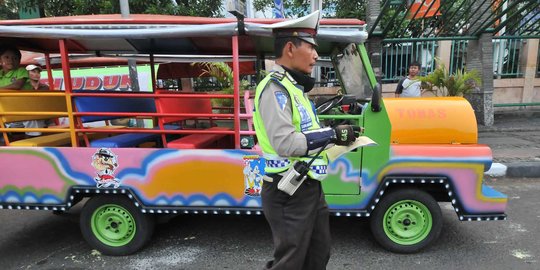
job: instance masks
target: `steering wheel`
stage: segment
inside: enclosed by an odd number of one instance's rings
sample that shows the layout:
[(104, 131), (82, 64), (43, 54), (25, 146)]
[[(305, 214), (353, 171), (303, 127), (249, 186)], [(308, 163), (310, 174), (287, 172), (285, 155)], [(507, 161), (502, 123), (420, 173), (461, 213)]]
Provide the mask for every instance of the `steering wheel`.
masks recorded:
[(342, 101), (344, 97), (343, 95), (338, 95), (331, 98), (316, 106), (317, 114), (324, 114), (328, 112), (333, 108), (340, 104), (341, 104)]

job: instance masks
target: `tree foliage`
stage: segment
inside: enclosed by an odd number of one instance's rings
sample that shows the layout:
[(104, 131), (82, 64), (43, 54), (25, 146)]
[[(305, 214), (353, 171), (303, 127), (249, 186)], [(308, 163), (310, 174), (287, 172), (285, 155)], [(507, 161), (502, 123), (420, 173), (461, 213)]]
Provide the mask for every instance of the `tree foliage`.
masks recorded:
[(15, 1), (4, 0), (0, 0), (0, 19), (18, 19), (18, 14), (16, 11), (17, 9), (15, 3), (12, 3)]
[(333, 0), (335, 8), (336, 15), (334, 16), (337, 18), (356, 18), (362, 20), (366, 20), (367, 0)]
[[(284, 7), (284, 15), (286, 18), (295, 17), (300, 17), (308, 14), (310, 9), (310, 0), (294, 0), (292, 1), (283, 1)], [(254, 8), (258, 11), (262, 11), (268, 9), (272, 9), (274, 6), (274, 0), (254, 0), (253, 3)]]
[[(4, 0), (0, 0), (0, 4), (4, 4), (0, 8), (0, 19), (17, 19), (19, 9), (28, 10), (38, 7), (44, 11), (43, 15), (48, 17), (53, 16), (88, 15), (95, 14), (116, 14), (120, 13), (120, 7), (119, 0)], [(154, 14), (177, 15), (183, 15), (209, 17), (217, 17), (222, 15), (221, 5), (222, 7), (222, 0), (129, 0), (130, 13), (135, 14)]]
[[(357, 18), (363, 20), (365, 19), (367, 0), (327, 0), (323, 2), (323, 17), (333, 18)], [(289, 18), (307, 15), (310, 11), (310, 0), (293, 0), (291, 1), (283, 1), (284, 3), (285, 17)], [(274, 8), (274, 0), (253, 0), (254, 8), (258, 11), (262, 11), (268, 8)]]

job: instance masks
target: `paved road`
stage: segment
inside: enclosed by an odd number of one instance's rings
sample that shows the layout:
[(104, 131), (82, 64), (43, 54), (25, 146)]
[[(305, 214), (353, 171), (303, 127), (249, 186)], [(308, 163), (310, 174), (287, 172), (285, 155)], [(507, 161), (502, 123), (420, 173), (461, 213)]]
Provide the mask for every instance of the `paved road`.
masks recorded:
[[(243, 216), (180, 216), (158, 226), (152, 241), (145, 249), (134, 255), (125, 257), (106, 257), (90, 249), (83, 239), (78, 229), (77, 210), (59, 217), (49, 212), (0, 210), (0, 269), (7, 269), (260, 269), (271, 253), (271, 235), (263, 217)], [(373, 240), (366, 220), (351, 218), (332, 218), (333, 252), (328, 269), (499, 269), (540, 269), (540, 243), (539, 239), (540, 225), (540, 179), (493, 179), (488, 182), (511, 197), (508, 211), (510, 220), (498, 222), (459, 222), (454, 212), (447, 204), (443, 204), (444, 226), (440, 239), (437, 243), (421, 253), (412, 255), (392, 254), (381, 249)]]

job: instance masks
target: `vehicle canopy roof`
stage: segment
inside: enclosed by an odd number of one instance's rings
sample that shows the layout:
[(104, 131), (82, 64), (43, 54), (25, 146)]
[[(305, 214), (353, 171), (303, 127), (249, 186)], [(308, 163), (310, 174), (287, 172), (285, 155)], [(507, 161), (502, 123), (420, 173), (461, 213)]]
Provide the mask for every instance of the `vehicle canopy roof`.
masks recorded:
[[(16, 45), (19, 49), (51, 53), (58, 53), (60, 49), (57, 40), (65, 38), (69, 53), (88, 53), (101, 56), (124, 54), (230, 55), (232, 50), (231, 36), (239, 35), (237, 20), (233, 18), (212, 18), (177, 16), (132, 14), (127, 18), (122, 18), (120, 14), (104, 15), (57, 17), (22, 20), (8, 20), (0, 21), (0, 43)], [(318, 51), (320, 55), (327, 55), (331, 53), (334, 46), (339, 44), (362, 43), (368, 38), (364, 22), (356, 19), (321, 19), (317, 36), (317, 40), (319, 44)], [(261, 27), (284, 19), (252, 19), (246, 18), (244, 24), (245, 34), (239, 37), (239, 55), (264, 55), (273, 53), (272, 30)]]

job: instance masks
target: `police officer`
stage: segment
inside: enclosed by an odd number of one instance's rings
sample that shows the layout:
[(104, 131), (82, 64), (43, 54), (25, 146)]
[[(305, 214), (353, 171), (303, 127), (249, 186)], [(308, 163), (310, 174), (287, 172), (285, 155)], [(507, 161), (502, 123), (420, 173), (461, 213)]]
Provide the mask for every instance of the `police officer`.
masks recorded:
[(335, 144), (348, 145), (356, 139), (358, 128), (347, 125), (342, 125), (335, 128), (323, 128), (319, 124), (313, 104), (307, 99), (307, 93), (314, 87), (314, 78), (309, 76), (318, 57), (316, 50), (317, 43), (314, 38), (319, 23), (319, 11), (298, 19), (277, 23), (267, 27), (274, 29), (276, 66), (259, 84), (256, 89), (254, 117), (255, 131), (266, 161), (263, 189), (261, 194), (264, 214), (272, 230), (274, 247), (273, 259), (266, 264), (265, 269), (325, 269), (330, 257), (331, 241), (329, 225), (329, 213), (320, 182), (326, 175), (328, 161), (324, 151), (319, 154), (309, 168), (308, 177), (291, 196), (278, 189), (278, 184), (296, 162), (309, 162), (323, 147), (327, 148)]

